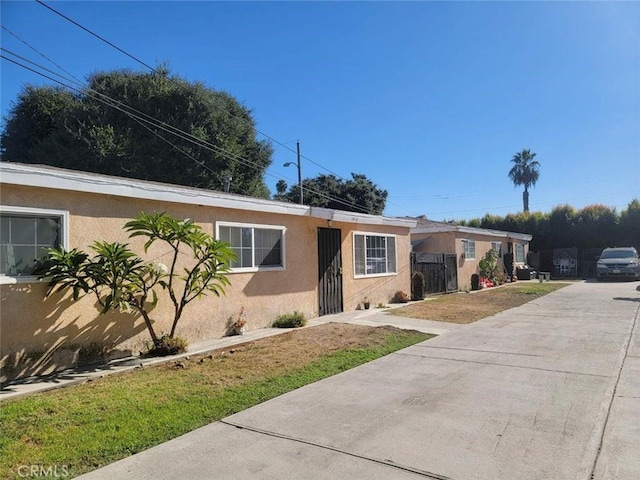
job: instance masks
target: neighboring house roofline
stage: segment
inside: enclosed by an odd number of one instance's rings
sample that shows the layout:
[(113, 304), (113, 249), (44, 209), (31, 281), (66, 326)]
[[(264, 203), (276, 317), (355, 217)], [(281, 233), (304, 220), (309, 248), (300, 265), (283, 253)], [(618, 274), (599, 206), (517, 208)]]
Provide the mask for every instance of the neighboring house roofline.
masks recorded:
[(411, 243), (412, 247), (414, 248), (418, 247), (423, 244), (427, 243), (431, 238), (432, 237), (428, 237), (418, 240), (412, 240)]
[(532, 235), (528, 234), (486, 229), (448, 224), (444, 223), (437, 225), (436, 226), (434, 221), (430, 226), (411, 228), (411, 234), (436, 233), (454, 232), (459, 233), (484, 235), (517, 240), (528, 241), (532, 241)]
[(50, 166), (0, 162), (0, 183), (91, 193), (178, 203), (299, 216), (306, 216), (339, 222), (343, 222), (411, 228), (417, 225), (417, 220), (403, 219), (309, 206), (231, 194), (210, 190), (114, 176), (64, 169)]

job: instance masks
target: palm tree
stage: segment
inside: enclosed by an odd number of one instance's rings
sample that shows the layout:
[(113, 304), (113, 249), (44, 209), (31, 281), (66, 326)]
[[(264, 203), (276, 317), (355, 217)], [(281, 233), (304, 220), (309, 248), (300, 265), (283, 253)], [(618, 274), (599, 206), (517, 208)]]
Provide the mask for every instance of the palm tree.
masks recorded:
[(515, 154), (511, 161), (514, 165), (509, 172), (508, 175), (514, 183), (514, 187), (524, 185), (523, 200), (524, 212), (529, 213), (529, 194), (528, 190), (530, 186), (535, 186), (539, 176), (540, 163), (534, 159), (537, 153), (531, 153), (529, 149), (523, 149), (522, 152)]

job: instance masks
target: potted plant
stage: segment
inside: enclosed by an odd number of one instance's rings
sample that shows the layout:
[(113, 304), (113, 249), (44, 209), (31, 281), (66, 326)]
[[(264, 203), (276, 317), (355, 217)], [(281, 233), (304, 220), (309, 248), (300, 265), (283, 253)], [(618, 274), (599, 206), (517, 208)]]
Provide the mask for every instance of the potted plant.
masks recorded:
[(244, 307), (241, 307), (241, 309), (237, 319), (232, 325), (233, 330), (236, 335), (240, 335), (244, 334), (245, 328), (247, 322), (244, 313)]
[(368, 298), (368, 297), (365, 296), (363, 302), (364, 309), (369, 309), (370, 307), (370, 302)]

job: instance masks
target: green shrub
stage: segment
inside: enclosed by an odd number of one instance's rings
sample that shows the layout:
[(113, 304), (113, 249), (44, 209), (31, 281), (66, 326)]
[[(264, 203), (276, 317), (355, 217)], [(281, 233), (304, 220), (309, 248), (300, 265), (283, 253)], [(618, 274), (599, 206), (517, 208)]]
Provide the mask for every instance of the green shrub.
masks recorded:
[(304, 314), (297, 311), (291, 314), (287, 314), (279, 315), (276, 319), (272, 324), (272, 327), (277, 328), (298, 328), (307, 324), (307, 320)]
[[(141, 236), (147, 239), (143, 247), (144, 252), (157, 241), (170, 251), (169, 266), (160, 263), (148, 262), (132, 251), (128, 245), (117, 242), (95, 241), (90, 247), (96, 254), (92, 256), (78, 249), (67, 251), (63, 247), (49, 248), (46, 266), (41, 269), (39, 278), (50, 277), (49, 286), (46, 296), (69, 289), (75, 302), (84, 294), (95, 295), (101, 315), (113, 310), (141, 315), (153, 343), (153, 348), (148, 348), (149, 352), (159, 352), (168, 351), (172, 354), (187, 347), (185, 341), (170, 342), (162, 341), (155, 329), (151, 314), (158, 301), (157, 290), (166, 290), (173, 305), (173, 320), (168, 338), (175, 338), (177, 325), (187, 304), (209, 293), (219, 296), (224, 295), (224, 288), (230, 285), (227, 275), (236, 256), (229, 244), (216, 239), (207, 233), (191, 219), (178, 220), (162, 212), (149, 214), (143, 212), (123, 226), (131, 238)], [(181, 274), (182, 267), (178, 268), (178, 257), (187, 246), (193, 255), (193, 261)]]
[(177, 336), (172, 338), (168, 335), (164, 335), (159, 338), (157, 344), (151, 344), (145, 355), (152, 356), (163, 356), (174, 355), (187, 352), (188, 343), (186, 339)]
[(397, 291), (392, 299), (391, 303), (406, 303), (410, 301), (410, 297), (404, 292), (400, 290), (398, 291)]
[(498, 254), (495, 249), (490, 249), (486, 254), (484, 258), (480, 260), (478, 265), (479, 269), (479, 275), (495, 283), (497, 275), (501, 272), (497, 264)]
[(412, 276), (412, 300), (424, 300), (424, 286), (425, 282), (424, 275), (420, 272), (415, 272)]

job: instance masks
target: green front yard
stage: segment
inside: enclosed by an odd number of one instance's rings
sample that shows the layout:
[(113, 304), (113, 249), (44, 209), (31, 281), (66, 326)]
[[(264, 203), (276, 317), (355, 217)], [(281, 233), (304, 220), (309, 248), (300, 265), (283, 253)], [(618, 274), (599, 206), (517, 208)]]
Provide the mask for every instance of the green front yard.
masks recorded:
[(292, 390), (362, 364), (431, 337), (427, 334), (388, 327), (365, 327), (350, 325), (327, 324), (256, 341), (213, 353), (155, 367), (141, 368), (128, 373), (111, 375), (97, 380), (1, 403), (0, 478), (21, 478), (26, 468), (35, 465), (46, 468), (57, 466), (59, 472), (68, 473), (70, 477), (95, 469)]

